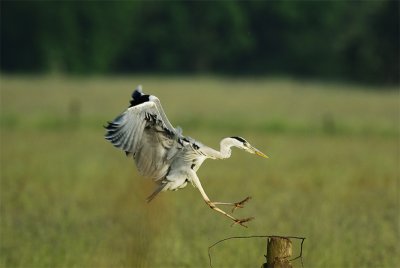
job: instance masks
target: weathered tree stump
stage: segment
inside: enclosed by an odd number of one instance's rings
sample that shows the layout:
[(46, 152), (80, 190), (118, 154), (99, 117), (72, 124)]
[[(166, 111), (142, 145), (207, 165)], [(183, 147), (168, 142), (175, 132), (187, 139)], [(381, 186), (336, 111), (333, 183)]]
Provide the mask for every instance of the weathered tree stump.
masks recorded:
[(263, 268), (291, 268), (293, 267), (289, 261), (288, 258), (292, 256), (292, 243), (289, 238), (281, 237), (269, 237), (267, 244), (267, 256), (266, 254), (267, 262), (263, 266)]

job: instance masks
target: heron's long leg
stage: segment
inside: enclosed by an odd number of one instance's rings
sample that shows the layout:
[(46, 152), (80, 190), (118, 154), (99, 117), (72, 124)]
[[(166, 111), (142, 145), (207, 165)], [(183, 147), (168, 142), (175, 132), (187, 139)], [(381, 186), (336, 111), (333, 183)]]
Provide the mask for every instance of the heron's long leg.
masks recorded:
[[(245, 227), (248, 227), (243, 224), (243, 223), (249, 221), (253, 219), (254, 218), (238, 219), (237, 219), (219, 208), (216, 205), (216, 203), (212, 202), (207, 195), (204, 190), (196, 173), (194, 171), (192, 174), (192, 180), (194, 184), (199, 190), (204, 200), (209, 207), (214, 210), (224, 215), (232, 220), (237, 224), (239, 224)], [(218, 202), (221, 203), (223, 202)], [(234, 204), (236, 203), (231, 203)]]

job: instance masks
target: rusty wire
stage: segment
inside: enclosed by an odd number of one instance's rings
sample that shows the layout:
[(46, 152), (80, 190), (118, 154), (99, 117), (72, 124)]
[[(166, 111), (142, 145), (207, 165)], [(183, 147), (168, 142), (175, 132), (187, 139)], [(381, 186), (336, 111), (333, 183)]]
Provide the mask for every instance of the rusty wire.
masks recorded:
[(252, 235), (250, 236), (234, 236), (222, 239), (209, 246), (208, 250), (209, 264), (211, 268), (213, 268), (212, 263), (211, 253), (210, 251), (213, 247), (222, 242), (233, 239), (239, 239), (258, 238), (271, 238), (276, 237), (281, 238), (285, 238), (289, 239), (289, 238), (302, 240), (301, 241), (300, 250), (300, 252), (298, 256), (294, 258), (289, 260), (289, 261), (293, 261), (299, 259), (300, 257), (301, 261), (302, 267), (304, 266), (303, 263), (302, 252), (303, 254), (303, 245), (304, 241), (306, 238), (305, 237), (293, 236), (289, 236), (269, 235)]

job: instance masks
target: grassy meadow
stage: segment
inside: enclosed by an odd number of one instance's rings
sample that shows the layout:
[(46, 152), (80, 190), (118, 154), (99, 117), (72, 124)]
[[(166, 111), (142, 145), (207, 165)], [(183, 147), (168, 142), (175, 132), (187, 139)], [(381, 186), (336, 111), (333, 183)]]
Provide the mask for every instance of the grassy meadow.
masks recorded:
[[(1, 80), (0, 124), (1, 128), (1, 186), (0, 267), (209, 267), (207, 248), (218, 240), (232, 236), (263, 235), (305, 236), (303, 258), (305, 267), (395, 267), (400, 263), (399, 232), (399, 92), (382, 87), (377, 90), (360, 86), (277, 79), (243, 79), (204, 77), (157, 77), (147, 76), (103, 78), (99, 77), (83, 78), (3, 76)], [(238, 217), (254, 216), (255, 220), (248, 224), (249, 228), (231, 225), (230, 220), (206, 207), (198, 190), (190, 186), (176, 192), (163, 193), (148, 205), (145, 200), (155, 187), (151, 181), (139, 176), (132, 160), (105, 141), (103, 125), (128, 106), (131, 92), (137, 84), (142, 84), (144, 90), (158, 96), (172, 124), (181, 126), (185, 134), (218, 149), (220, 139), (229, 136), (242, 136), (257, 148), (269, 155), (271, 159), (263, 159), (235, 149), (230, 159), (223, 161), (206, 161), (198, 173), (206, 192), (214, 201), (238, 201), (249, 195), (253, 197), (246, 207), (235, 212)], [(244, 239), (226, 241), (211, 249), (213, 267), (260, 267), (265, 261), (266, 239)], [(294, 255), (298, 254), (299, 247), (296, 243)], [(302, 267), (298, 259), (293, 265)]]

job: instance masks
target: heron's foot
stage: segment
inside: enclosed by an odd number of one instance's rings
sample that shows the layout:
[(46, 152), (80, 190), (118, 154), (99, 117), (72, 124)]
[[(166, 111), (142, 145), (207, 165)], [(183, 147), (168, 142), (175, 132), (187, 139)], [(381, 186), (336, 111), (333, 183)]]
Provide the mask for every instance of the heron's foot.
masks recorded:
[(233, 224), (231, 226), (238, 224), (246, 228), (247, 228), (249, 227), (244, 224), (244, 223), (248, 222), (254, 219), (254, 217), (248, 217), (250, 218), (240, 219), (235, 219)]
[(245, 203), (249, 201), (252, 198), (249, 196), (247, 197), (243, 200), (239, 202), (237, 202), (233, 204), (234, 206), (231, 211), (232, 213), (238, 208), (243, 208)]

